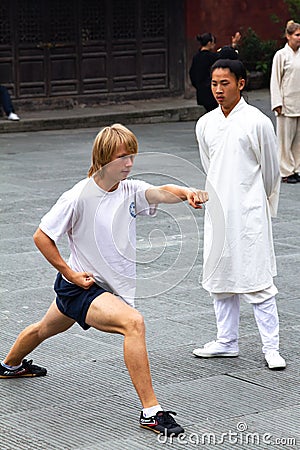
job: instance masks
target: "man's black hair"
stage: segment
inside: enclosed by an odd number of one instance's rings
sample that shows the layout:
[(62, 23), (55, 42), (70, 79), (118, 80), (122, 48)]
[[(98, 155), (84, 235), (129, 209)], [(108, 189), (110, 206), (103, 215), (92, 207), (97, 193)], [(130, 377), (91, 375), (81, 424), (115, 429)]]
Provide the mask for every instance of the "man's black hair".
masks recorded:
[(215, 69), (220, 68), (225, 69), (229, 69), (235, 76), (237, 80), (237, 81), (242, 78), (243, 79), (247, 82), (247, 73), (245, 67), (241, 61), (240, 60), (224, 59), (219, 59), (212, 65), (211, 70), (211, 75)]

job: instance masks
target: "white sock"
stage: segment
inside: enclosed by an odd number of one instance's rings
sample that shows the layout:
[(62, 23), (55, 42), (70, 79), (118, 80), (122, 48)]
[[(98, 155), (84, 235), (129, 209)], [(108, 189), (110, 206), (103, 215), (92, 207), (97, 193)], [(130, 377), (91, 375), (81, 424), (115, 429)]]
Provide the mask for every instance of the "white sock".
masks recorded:
[(159, 404), (148, 408), (144, 408), (142, 409), (143, 415), (146, 419), (147, 418), (154, 416), (158, 411), (162, 411), (163, 410), (161, 406)]
[(2, 360), (1, 364), (3, 367), (9, 370), (15, 370), (19, 369), (22, 365), (22, 362), (20, 365), (16, 366), (12, 366), (5, 364)]

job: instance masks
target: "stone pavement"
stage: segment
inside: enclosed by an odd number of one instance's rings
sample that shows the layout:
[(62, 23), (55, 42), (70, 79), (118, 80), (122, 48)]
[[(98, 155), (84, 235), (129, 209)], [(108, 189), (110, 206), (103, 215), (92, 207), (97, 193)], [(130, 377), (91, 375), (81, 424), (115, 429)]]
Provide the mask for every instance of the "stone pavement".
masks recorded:
[[(211, 299), (200, 286), (203, 231), (203, 211), (193, 211), (184, 203), (161, 208), (156, 218), (140, 217), (137, 224), (138, 272), (137, 307), (145, 317), (147, 329), (147, 341), (155, 391), (163, 407), (178, 412), (178, 422), (185, 427), (186, 433), (181, 439), (166, 440), (138, 426), (140, 403), (132, 386), (123, 361), (121, 337), (91, 330), (84, 332), (76, 324), (65, 334), (51, 338), (34, 351), (30, 357), (48, 369), (48, 376), (40, 379), (0, 380), (0, 450), (150, 450), (167, 448), (178, 449), (300, 449), (299, 416), (300, 412), (299, 355), (300, 336), (299, 267), (300, 254), (299, 231), (300, 185), (282, 185), (279, 213), (273, 224), (278, 270), (276, 281), (279, 291), (277, 298), (281, 324), (281, 350), (287, 361), (287, 370), (280, 372), (269, 371), (264, 364), (259, 337), (250, 306), (242, 303), (240, 334), (240, 354), (239, 358), (202, 360), (193, 357), (192, 350), (215, 337), (215, 323)], [(55, 272), (34, 247), (32, 237), (41, 217), (63, 191), (85, 176), (89, 165), (92, 143), (98, 128), (94, 128), (0, 134), (0, 251), (1, 255), (0, 286), (0, 359), (5, 355), (18, 333), (29, 323), (39, 320), (53, 298), (53, 283)], [(156, 184), (168, 182), (204, 186), (194, 134), (194, 121), (128, 125), (138, 136), (141, 154), (136, 158), (135, 175)], [(268, 92), (255, 90), (248, 98), (268, 113)], [(64, 239), (60, 246), (63, 255), (67, 256), (67, 247)]]

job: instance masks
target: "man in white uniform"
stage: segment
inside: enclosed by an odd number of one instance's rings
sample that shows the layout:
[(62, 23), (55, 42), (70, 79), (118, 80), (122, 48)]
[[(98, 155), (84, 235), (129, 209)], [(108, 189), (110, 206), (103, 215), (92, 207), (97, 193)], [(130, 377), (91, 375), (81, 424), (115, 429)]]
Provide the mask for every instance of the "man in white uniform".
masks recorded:
[(193, 351), (194, 355), (200, 357), (235, 357), (239, 355), (238, 342), (238, 333), (241, 298), (252, 304), (263, 346), (262, 349), (269, 369), (283, 369), (287, 365), (279, 353), (279, 324), (275, 297), (277, 290), (272, 280), (276, 273), (276, 264), (273, 246), (271, 223), (271, 216), (276, 214), (279, 192), (280, 178), (274, 129), (270, 120), (256, 108), (247, 104), (241, 96), (246, 80), (246, 71), (240, 60), (218, 60), (212, 67), (212, 92), (220, 106), (199, 119), (196, 126), (196, 132), (202, 164), (207, 176), (207, 189), (210, 199), (207, 205), (205, 218), (203, 286), (213, 298), (217, 325), (217, 340)]
[(280, 158), (280, 170), (283, 182), (294, 184), (300, 181), (300, 76), (300, 24), (291, 20), (287, 24), (285, 33), (287, 41), (284, 47), (276, 52), (273, 60), (270, 85), (271, 103), (272, 110), (276, 113), (277, 132)]
[[(35, 244), (45, 257), (58, 271), (54, 287), (57, 296), (42, 320), (25, 328), (20, 334), (6, 357), (0, 365), (0, 378), (43, 376), (47, 373), (46, 369), (32, 364), (24, 358), (46, 339), (67, 330), (76, 322), (85, 330), (91, 327), (101, 331), (122, 334), (124, 338), (124, 359), (132, 381), (143, 406), (140, 417), (140, 426), (166, 435), (183, 433), (183, 429), (175, 420), (170, 412), (162, 409), (158, 402), (153, 389), (145, 340), (145, 329), (143, 317), (134, 307), (135, 283), (135, 219), (137, 214), (154, 215), (157, 203), (174, 203), (186, 200), (195, 208), (201, 208), (201, 204), (207, 200), (207, 192), (171, 185), (155, 187), (141, 181), (126, 180), (133, 166), (134, 155), (139, 151), (136, 137), (131, 131), (118, 123), (100, 131), (95, 139), (92, 157), (92, 164), (87, 177), (61, 196), (52, 208), (42, 219), (39, 227), (34, 235)], [(56, 244), (62, 235), (68, 235), (70, 254), (68, 262), (63, 259)]]

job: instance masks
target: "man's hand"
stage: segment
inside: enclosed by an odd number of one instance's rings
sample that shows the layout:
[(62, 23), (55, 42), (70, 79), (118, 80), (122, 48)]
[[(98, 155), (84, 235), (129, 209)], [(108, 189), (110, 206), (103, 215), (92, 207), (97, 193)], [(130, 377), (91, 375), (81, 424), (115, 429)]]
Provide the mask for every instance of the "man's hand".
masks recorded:
[(205, 191), (194, 189), (190, 188), (187, 194), (187, 199), (189, 204), (196, 209), (202, 209), (202, 204), (208, 201), (208, 193)]
[(279, 115), (281, 115), (282, 111), (282, 106), (277, 106), (279, 107), (274, 108), (274, 112), (275, 112)]

